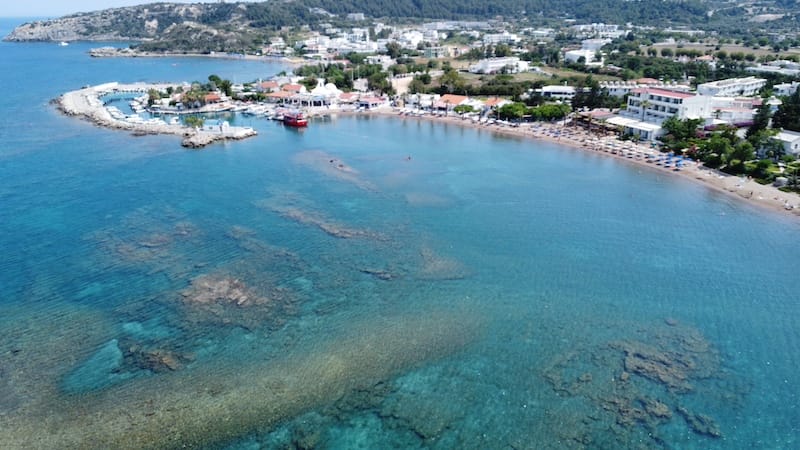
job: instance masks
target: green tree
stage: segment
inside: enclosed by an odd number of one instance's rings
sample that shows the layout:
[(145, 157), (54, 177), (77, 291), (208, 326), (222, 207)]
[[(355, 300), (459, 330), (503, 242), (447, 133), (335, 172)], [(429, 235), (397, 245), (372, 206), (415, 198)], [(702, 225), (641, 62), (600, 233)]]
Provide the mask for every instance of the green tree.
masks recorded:
[(779, 106), (773, 117), (773, 127), (777, 128), (781, 128), (794, 131), (800, 131), (800, 88), (795, 93), (790, 96), (783, 99), (783, 103)]
[(368, 87), (370, 90), (377, 91), (382, 94), (386, 94), (390, 95), (394, 93), (394, 90), (391, 83), (388, 79), (388, 75), (384, 72), (376, 72), (368, 77)]
[(208, 80), (210, 85), (208, 90), (213, 90), (220, 86), (221, 82), (222, 84), (222, 79), (217, 75), (213, 74), (208, 76)]
[(717, 134), (715, 134), (700, 143), (698, 154), (701, 160), (709, 167), (716, 168), (724, 165), (727, 161), (727, 156), (732, 152), (733, 148), (730, 141)]
[(518, 120), (522, 118), (526, 113), (527, 109), (524, 103), (515, 102), (504, 105), (497, 109), (497, 114), (501, 119), (514, 120)]
[(160, 100), (161, 99), (161, 95), (159, 91), (155, 89), (149, 89), (148, 92), (148, 106), (152, 106), (155, 102)]
[(753, 124), (749, 127), (746, 133), (746, 138), (750, 139), (749, 138), (760, 131), (767, 129), (771, 115), (770, 107), (767, 101), (762, 101), (762, 103), (757, 110), (753, 120)]
[(204, 119), (200, 117), (196, 116), (189, 116), (185, 117), (184, 122), (187, 126), (194, 128), (201, 128), (204, 124)]
[(452, 70), (447, 71), (441, 76), (439, 81), (444, 93), (450, 93), (463, 92), (465, 85), (465, 81), (461, 75), (455, 70), (451, 69)]
[(785, 155), (785, 149), (782, 143), (775, 138), (779, 131), (775, 129), (762, 129), (750, 135), (747, 139), (760, 154), (776, 161)]
[(318, 80), (316, 77), (310, 76), (312, 77), (306, 77), (300, 80), (299, 83), (306, 87), (307, 90), (310, 91), (315, 88), (318, 84)]
[(733, 146), (733, 148), (729, 155), (729, 164), (737, 169), (737, 171), (744, 172), (745, 162), (755, 159), (755, 152), (752, 144), (746, 140), (742, 140)]
[(397, 64), (392, 66), (389, 69), (395, 76), (405, 74), (409, 71), (406, 65), (402, 64)]
[(225, 95), (229, 97), (233, 95), (232, 88), (232, 83), (229, 79), (225, 79), (220, 81), (220, 82), (217, 86)]
[(387, 53), (390, 57), (394, 59), (399, 57), (401, 53), (402, 48), (400, 44), (397, 42), (393, 41), (386, 44)]
[(687, 119), (681, 120), (674, 116), (667, 119), (661, 124), (666, 133), (660, 138), (667, 146), (670, 150), (678, 150), (686, 148), (696, 141), (698, 127), (703, 123), (702, 119)]
[(511, 55), (512, 54), (510, 46), (506, 44), (498, 44), (494, 49), (494, 56), (497, 57), (506, 57)]
[(409, 92), (413, 94), (426, 92), (425, 91), (425, 84), (417, 77), (415, 77), (410, 83), (408, 87)]

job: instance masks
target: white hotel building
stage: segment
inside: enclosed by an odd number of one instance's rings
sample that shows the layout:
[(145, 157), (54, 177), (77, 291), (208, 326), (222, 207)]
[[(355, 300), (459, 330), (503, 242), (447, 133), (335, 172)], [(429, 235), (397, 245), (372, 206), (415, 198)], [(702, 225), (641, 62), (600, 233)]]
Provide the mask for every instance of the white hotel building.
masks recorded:
[(526, 72), (530, 70), (529, 62), (520, 60), (518, 57), (503, 57), (499, 58), (490, 58), (481, 60), (469, 67), (469, 72), (474, 73), (480, 73), (484, 74), (499, 73), (505, 68), (511, 73)]
[(697, 87), (697, 92), (702, 95), (722, 97), (745, 97), (757, 95), (760, 90), (766, 85), (766, 80), (761, 78), (750, 77), (744, 78), (734, 78), (699, 84)]
[(626, 110), (622, 111), (619, 116), (610, 119), (606, 122), (622, 127), (624, 133), (638, 136), (644, 140), (653, 140), (663, 133), (661, 125), (665, 120), (673, 116), (679, 119), (693, 119), (710, 117), (712, 113), (711, 98), (706, 96), (657, 88), (639, 88), (631, 91), (628, 101)]

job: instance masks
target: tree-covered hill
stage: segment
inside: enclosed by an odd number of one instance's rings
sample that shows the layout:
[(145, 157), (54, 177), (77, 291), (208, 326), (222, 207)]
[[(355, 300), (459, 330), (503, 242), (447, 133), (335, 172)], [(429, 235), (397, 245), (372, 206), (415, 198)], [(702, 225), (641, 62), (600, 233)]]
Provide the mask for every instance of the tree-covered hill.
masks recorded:
[(631, 22), (645, 24), (653, 24), (665, 21), (680, 23), (692, 23), (705, 20), (712, 2), (700, 0), (640, 0), (636, 1), (620, 0), (496, 0), (492, 1), (480, 0), (305, 0), (306, 4), (322, 8), (332, 13), (338, 14), (360, 12), (372, 17), (460, 19), (492, 18), (496, 16), (502, 16), (506, 18), (537, 17), (570, 18), (595, 22), (618, 23)]
[(76, 14), (52, 20), (23, 24), (4, 39), (14, 41), (124, 40), (142, 41), (151, 50), (222, 51), (241, 51), (256, 47), (265, 41), (267, 37), (287, 27), (333, 21), (342, 24), (347, 13), (362, 13), (370, 18), (388, 20), (485, 20), (500, 17), (510, 21), (524, 20), (531, 25), (573, 19), (578, 23), (603, 22), (607, 23), (664, 26), (688, 26), (718, 30), (742, 23), (758, 14), (778, 15), (786, 23), (793, 23), (800, 9), (796, 1), (774, 0), (744, 1), (680, 0), (495, 0), (490, 2), (485, 0), (272, 0), (258, 3), (197, 3), (191, 4), (159, 3)]

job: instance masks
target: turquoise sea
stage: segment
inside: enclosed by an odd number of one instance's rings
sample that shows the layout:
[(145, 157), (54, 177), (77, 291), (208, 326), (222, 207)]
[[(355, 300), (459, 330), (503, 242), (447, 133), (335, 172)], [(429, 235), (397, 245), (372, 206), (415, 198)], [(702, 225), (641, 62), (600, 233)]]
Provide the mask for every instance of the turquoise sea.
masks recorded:
[[(259, 119), (236, 119), (259, 130), (258, 137), (187, 152), (175, 136), (136, 137), (60, 115), (48, 101), (65, 91), (106, 81), (204, 81), (212, 73), (240, 82), (267, 77), (285, 68), (281, 64), (197, 58), (90, 59), (86, 52), (99, 44), (0, 44), (0, 448), (447, 449), (790, 449), (800, 447), (800, 308), (796, 274), (800, 265), (800, 226), (796, 220), (745, 205), (686, 180), (554, 144), (496, 136), (490, 132), (408, 119), (360, 116), (315, 121), (301, 132)], [(0, 32), (4, 36), (18, 20), (3, 20)]]

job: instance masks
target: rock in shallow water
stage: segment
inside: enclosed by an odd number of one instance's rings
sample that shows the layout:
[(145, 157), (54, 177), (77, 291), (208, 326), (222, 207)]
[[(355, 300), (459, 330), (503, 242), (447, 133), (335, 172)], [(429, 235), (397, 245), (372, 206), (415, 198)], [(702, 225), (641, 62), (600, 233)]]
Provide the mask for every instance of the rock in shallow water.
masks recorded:
[(71, 393), (84, 392), (101, 389), (128, 379), (134, 376), (132, 373), (120, 372), (123, 361), (123, 354), (118, 345), (118, 339), (112, 339), (100, 348), (87, 360), (68, 375), (65, 379), (63, 385), (64, 390)]

